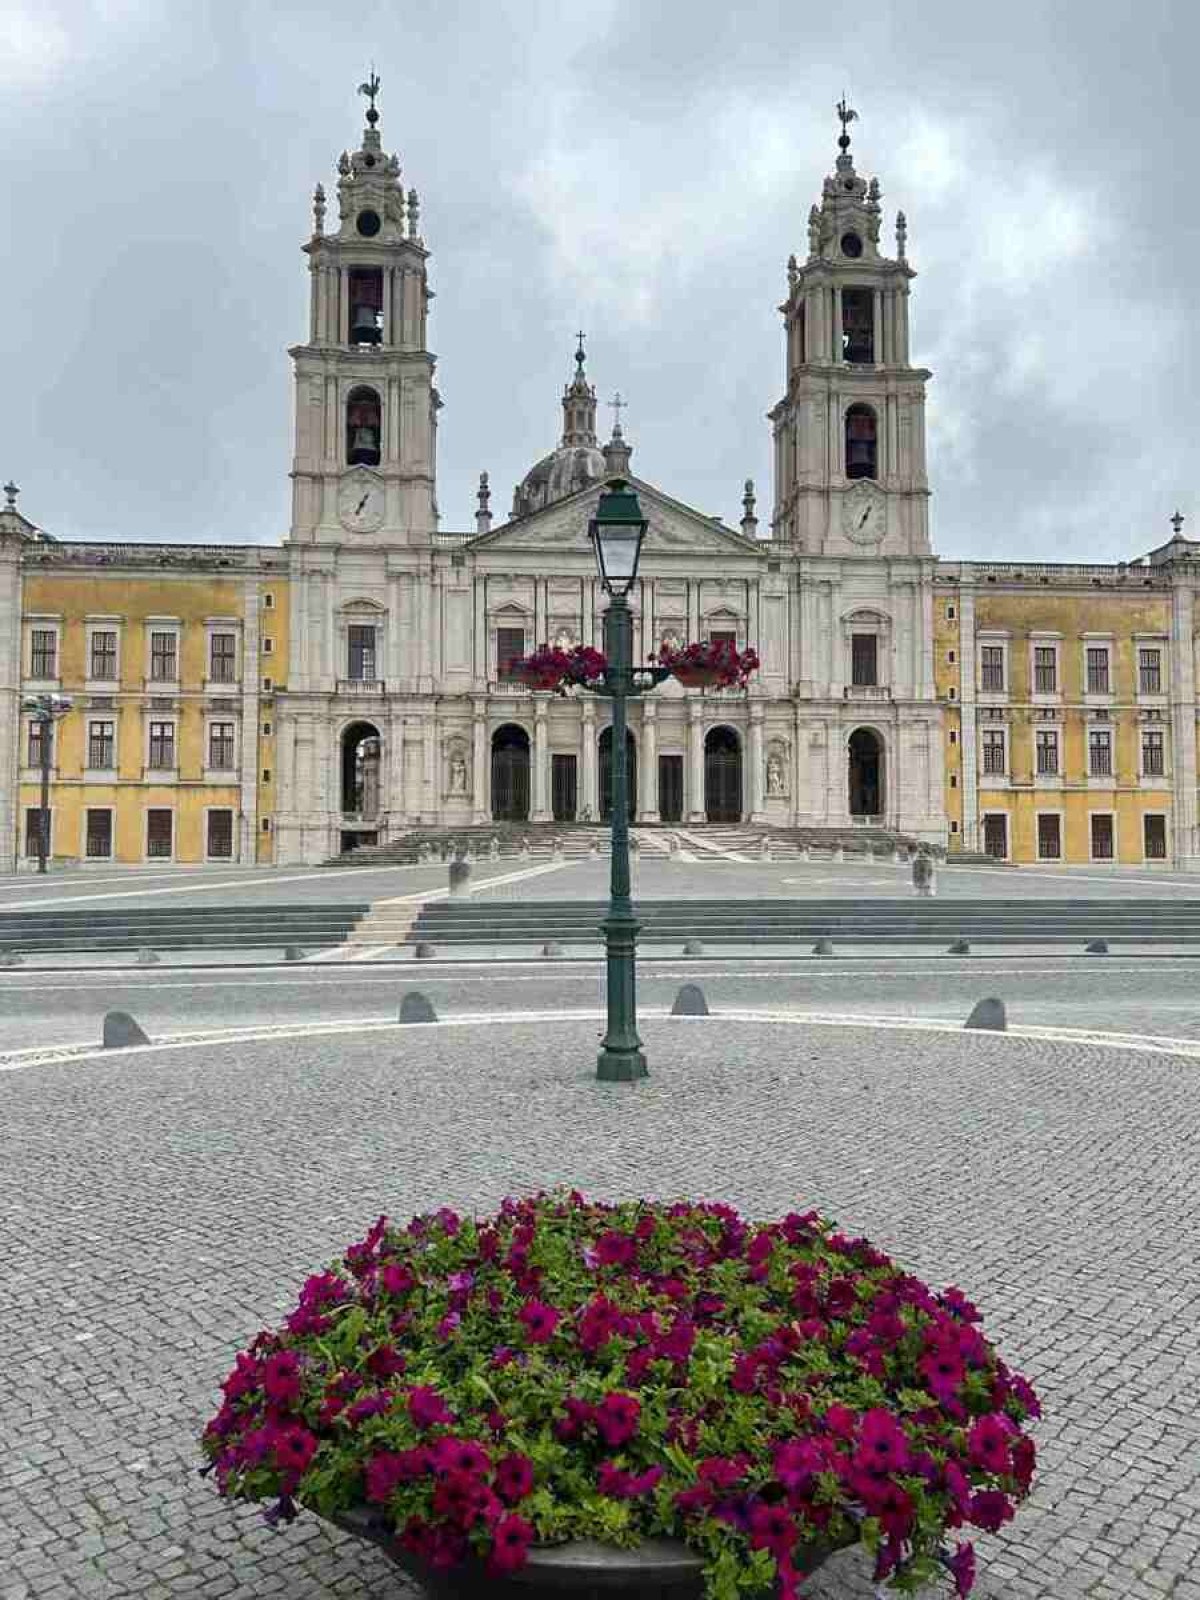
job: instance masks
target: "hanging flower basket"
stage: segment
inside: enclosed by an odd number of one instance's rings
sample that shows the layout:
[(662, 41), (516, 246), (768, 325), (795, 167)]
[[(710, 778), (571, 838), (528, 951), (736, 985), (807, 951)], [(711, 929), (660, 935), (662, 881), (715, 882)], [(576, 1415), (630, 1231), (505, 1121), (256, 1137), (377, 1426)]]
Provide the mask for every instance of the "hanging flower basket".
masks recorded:
[(568, 687), (596, 682), (603, 677), (607, 667), (607, 660), (600, 651), (581, 645), (568, 650), (542, 645), (528, 657), (519, 658), (510, 665), (509, 676), (533, 690), (557, 692), (564, 695)]
[(716, 1202), (636, 1200), (610, 1205), (559, 1191), (503, 1202), (498, 1213), (475, 1220), (444, 1209), (397, 1227), (382, 1217), (326, 1271), (310, 1277), (281, 1329), (260, 1332), (238, 1358), (201, 1444), (222, 1496), (269, 1503), (268, 1522), (291, 1521), (302, 1506), (376, 1544), (437, 1592), (509, 1594), (509, 1583), (532, 1578), (543, 1595), (598, 1592), (612, 1568), (615, 1590), (678, 1600), (720, 1600), (747, 1600), (773, 1588), (781, 1600), (796, 1600), (802, 1576), (835, 1550), (860, 1545), (874, 1558), (874, 1581), (908, 1594), (946, 1568), (965, 1597), (975, 1574), (971, 1543), (942, 1541), (968, 1524), (997, 1532), (1031, 1489), (1036, 1449), (1023, 1424), (1041, 1414), (1035, 1393), (982, 1336), (979, 1312), (957, 1287), (934, 1292), (862, 1238), (848, 1238), (814, 1211), (756, 1224)]
[(721, 682), (721, 673), (718, 668), (691, 664), (677, 664), (672, 670), (675, 677), (686, 688), (702, 688), (713, 687)]
[(750, 676), (760, 665), (758, 654), (752, 647), (739, 651), (735, 645), (726, 641), (708, 641), (673, 648), (664, 644), (656, 659), (658, 664), (665, 667), (686, 687), (709, 688), (746, 687)]

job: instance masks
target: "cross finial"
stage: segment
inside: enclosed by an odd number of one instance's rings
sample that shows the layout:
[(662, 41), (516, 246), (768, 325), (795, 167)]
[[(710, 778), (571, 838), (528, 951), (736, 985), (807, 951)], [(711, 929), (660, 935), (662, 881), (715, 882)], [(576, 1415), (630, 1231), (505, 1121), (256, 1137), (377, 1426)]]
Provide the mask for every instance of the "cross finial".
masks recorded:
[(848, 106), (844, 92), (841, 100), (837, 103), (836, 111), (842, 125), (842, 132), (838, 140), (839, 147), (844, 151), (848, 149), (851, 141), (847, 131), (848, 125), (851, 121), (856, 120), (858, 116), (857, 112)]
[(578, 367), (582, 369), (585, 358), (584, 345), (585, 333), (581, 330), (577, 332), (578, 343), (575, 358)]
[(379, 114), (375, 106), (375, 101), (381, 86), (381, 81), (375, 71), (373, 62), (368, 80), (359, 86), (358, 92), (368, 97), (370, 102), (366, 118), (367, 122), (372, 128), (379, 119)]
[(20, 491), (17, 485), (10, 479), (3, 487), (7, 503), (5, 509), (9, 511), (16, 511), (16, 498)]
[(613, 436), (618, 438), (622, 436), (621, 432), (620, 415), (621, 410), (627, 406), (628, 402), (624, 401), (617, 390), (612, 400), (608, 404), (614, 411)]
[(1177, 509), (1170, 520), (1174, 531), (1174, 536), (1177, 538), (1181, 536), (1181, 532), (1184, 521), (1184, 517)]

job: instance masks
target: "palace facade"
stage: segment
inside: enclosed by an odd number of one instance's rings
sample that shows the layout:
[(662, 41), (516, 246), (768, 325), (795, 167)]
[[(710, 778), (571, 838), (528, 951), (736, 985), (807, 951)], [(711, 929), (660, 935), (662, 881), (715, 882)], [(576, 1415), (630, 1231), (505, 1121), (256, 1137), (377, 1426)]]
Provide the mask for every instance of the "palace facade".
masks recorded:
[(279, 546), (110, 544), (56, 541), (25, 518), (11, 484), (0, 525), (0, 829), (18, 860), (36, 853), (41, 729), (20, 709), (23, 698), (54, 692), (72, 697), (52, 742), (51, 849), (56, 860), (312, 863), (418, 824), (600, 820), (608, 811), (611, 736), (604, 702), (530, 692), (511, 681), (509, 663), (542, 641), (600, 643), (604, 603), (586, 530), (606, 478), (630, 478), (649, 525), (634, 605), (635, 649), (644, 659), (664, 641), (722, 637), (757, 646), (763, 664), (747, 691), (704, 693), (671, 682), (630, 710), (631, 800), (640, 823), (842, 826), (869, 821), (936, 844), (1024, 861), (1146, 861), (1198, 867), (1196, 758), (1198, 545), (1176, 535), (1144, 561), (1091, 566), (943, 562), (931, 550), (925, 432), (926, 370), (911, 360), (906, 220), (897, 214), (892, 255), (883, 253), (880, 184), (858, 176), (844, 128), (835, 165), (809, 215), (806, 252), (789, 260), (782, 304), (787, 383), (771, 411), (774, 463), (770, 526), (761, 530), (749, 480), (736, 526), (701, 513), (636, 473), (619, 421), (601, 444), (582, 343), (563, 394), (560, 442), (526, 474), (501, 520), (482, 474), (474, 529), (443, 530), (435, 494), (439, 397), (427, 338), (428, 262), (417, 197), (382, 144), (373, 103), (358, 150), (340, 156), (334, 218), (318, 184), (307, 243), (311, 309), (306, 341), (293, 347), (295, 411), (291, 531)]

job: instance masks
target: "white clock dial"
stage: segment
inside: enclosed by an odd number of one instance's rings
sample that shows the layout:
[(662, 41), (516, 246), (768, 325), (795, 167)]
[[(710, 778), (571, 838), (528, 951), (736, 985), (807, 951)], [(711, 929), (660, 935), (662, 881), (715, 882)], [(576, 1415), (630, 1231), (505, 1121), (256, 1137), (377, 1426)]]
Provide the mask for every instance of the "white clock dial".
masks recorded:
[(882, 538), (886, 528), (886, 497), (863, 479), (843, 499), (842, 520), (844, 533), (853, 541), (860, 543), (876, 543)]
[(338, 518), (348, 530), (355, 532), (373, 532), (381, 526), (384, 516), (384, 486), (364, 473), (345, 479), (340, 487), (338, 495)]

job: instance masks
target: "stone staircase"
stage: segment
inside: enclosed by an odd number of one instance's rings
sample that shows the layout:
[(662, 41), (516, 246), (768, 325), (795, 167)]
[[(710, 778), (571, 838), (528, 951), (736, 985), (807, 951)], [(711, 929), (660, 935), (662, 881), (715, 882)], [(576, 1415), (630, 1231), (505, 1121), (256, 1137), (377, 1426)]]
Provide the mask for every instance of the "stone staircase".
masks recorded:
[[(812, 944), (825, 937), (837, 947), (858, 944), (913, 944), (946, 948), (954, 940), (965, 939), (972, 945), (1026, 944), (1082, 946), (1097, 938), (1124, 944), (1200, 944), (1200, 899), (1022, 900), (857, 899), (851, 894), (838, 899), (645, 900), (636, 903), (641, 945), (676, 944), (695, 938), (707, 944)], [(437, 947), (468, 944), (537, 950), (546, 942), (600, 945), (606, 906), (602, 901), (515, 901), (484, 898), (425, 904), (413, 922), (407, 942), (427, 941)]]
[(109, 951), (215, 949), (229, 951), (284, 947), (292, 943), (304, 949), (341, 945), (370, 910), (369, 904), (332, 901), (317, 905), (275, 903), (229, 906), (200, 906), (0, 912), (0, 953), (98, 952)]

